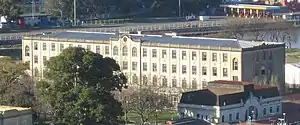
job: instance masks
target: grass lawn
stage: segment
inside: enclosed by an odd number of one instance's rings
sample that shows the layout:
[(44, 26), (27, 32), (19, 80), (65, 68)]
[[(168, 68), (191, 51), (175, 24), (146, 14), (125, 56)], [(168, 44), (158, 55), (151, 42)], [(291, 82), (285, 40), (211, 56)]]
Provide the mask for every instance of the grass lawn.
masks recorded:
[(300, 62), (300, 49), (293, 48), (291, 49), (286, 49), (286, 63), (295, 63)]
[[(159, 114), (157, 118), (157, 122), (160, 123), (164, 123), (166, 121), (171, 119), (172, 118), (177, 117), (177, 112), (173, 111), (163, 111), (160, 113)], [(134, 121), (136, 123), (140, 123), (140, 117), (137, 113), (131, 112), (127, 114), (128, 118), (128, 121)], [(153, 116), (151, 116), (149, 120), (147, 121), (151, 123), (155, 123), (155, 117)]]

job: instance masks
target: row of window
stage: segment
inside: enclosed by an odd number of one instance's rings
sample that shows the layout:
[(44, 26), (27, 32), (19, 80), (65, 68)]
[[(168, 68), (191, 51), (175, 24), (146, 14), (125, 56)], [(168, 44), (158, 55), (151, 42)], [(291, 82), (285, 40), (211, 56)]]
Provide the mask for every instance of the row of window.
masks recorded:
[[(232, 116), (232, 114), (230, 114), (228, 115), (229, 121), (233, 121)], [(267, 115), (267, 110), (265, 107), (263, 110), (263, 115)], [(280, 106), (277, 106), (276, 111), (278, 114), (280, 111)], [(272, 107), (269, 107), (269, 113), (272, 114), (273, 112), (273, 111)], [(239, 120), (239, 113), (236, 113), (236, 120)], [(222, 116), (222, 122), (226, 121), (225, 120), (225, 116), (223, 114)]]
[[(122, 69), (124, 70), (128, 70), (128, 63), (127, 61), (123, 61), (122, 64)], [(181, 68), (181, 72), (182, 74), (186, 74), (187, 72), (187, 65), (182, 65)], [(138, 62), (132, 62), (132, 69), (133, 71), (137, 71)], [(143, 62), (142, 66), (142, 70), (144, 71), (148, 71), (148, 67), (147, 62)], [(152, 63), (152, 70), (153, 72), (157, 72), (157, 63)], [(161, 67), (163, 73), (167, 73), (167, 64), (162, 64), (162, 69)], [(228, 75), (228, 68), (223, 68), (223, 77), (227, 77)], [(212, 72), (213, 76), (217, 76), (217, 67), (212, 67)], [(173, 64), (172, 67), (172, 73), (177, 73), (177, 65)], [(192, 66), (192, 74), (195, 75), (197, 74), (197, 68), (196, 66)], [(207, 75), (207, 67), (203, 66), (202, 69), (202, 75)], [(238, 65), (239, 64), (235, 63), (233, 65), (233, 70), (238, 70)]]
[[(197, 82), (195, 78), (192, 80), (191, 85), (190, 87), (187, 83), (187, 80), (185, 78), (181, 80), (181, 86), (179, 86), (179, 83), (178, 83), (176, 78), (173, 78), (171, 82), (171, 87), (180, 87), (185, 89), (188, 88), (197, 89)], [(147, 76), (145, 74), (142, 78), (142, 84), (145, 85), (149, 85), (158, 86), (158, 78), (155, 76), (153, 76), (152, 81), (152, 83), (150, 83)], [(164, 87), (168, 87), (168, 81), (166, 77), (164, 75), (161, 79), (161, 86)], [(138, 84), (138, 76), (135, 75), (135, 73), (132, 77), (132, 84)]]
[[(122, 56), (128, 56), (128, 50), (127, 46), (124, 46), (122, 49)], [(115, 56), (119, 55), (119, 48), (116, 46), (114, 46), (113, 49), (113, 55)], [(138, 48), (134, 47), (132, 49), (132, 55), (130, 56), (136, 57), (138, 54), (137, 49)], [(228, 55), (227, 53), (223, 53), (222, 57), (222, 61), (225, 62), (229, 61), (228, 60)], [(187, 52), (182, 50), (181, 59), (186, 60), (187, 58)], [(202, 61), (207, 61), (207, 52), (202, 52)], [(157, 57), (157, 49), (152, 49), (152, 57), (155, 58)], [(172, 50), (172, 59), (176, 59), (177, 58), (177, 54), (176, 50)], [(217, 53), (212, 53), (212, 61), (217, 61), (218, 57), (217, 58)], [(193, 51), (192, 54), (192, 60), (196, 60), (197, 59), (197, 55), (196, 51)], [(51, 43), (51, 51), (56, 51), (56, 45), (55, 43)], [(162, 50), (162, 58), (167, 58), (167, 52), (166, 50)], [(147, 57), (147, 48), (143, 48), (143, 52), (142, 56), (145, 57)], [(109, 46), (105, 46), (105, 54), (109, 55)], [(34, 42), (34, 50), (38, 50), (38, 42)], [(59, 51), (63, 51), (64, 47), (65, 48), (64, 44), (60, 44)], [(43, 43), (43, 51), (47, 51), (47, 47), (46, 43)], [(100, 45), (96, 46), (96, 53), (100, 53)], [(86, 49), (90, 51), (91, 49), (91, 45), (87, 45)], [(29, 52), (29, 46), (26, 46), (25, 49), (26, 52)], [(73, 44), (69, 44), (69, 47), (73, 47)], [(82, 45), (78, 45), (78, 47), (82, 47)], [(27, 57), (27, 54), (26, 55)], [(29, 57), (29, 54), (28, 55)]]

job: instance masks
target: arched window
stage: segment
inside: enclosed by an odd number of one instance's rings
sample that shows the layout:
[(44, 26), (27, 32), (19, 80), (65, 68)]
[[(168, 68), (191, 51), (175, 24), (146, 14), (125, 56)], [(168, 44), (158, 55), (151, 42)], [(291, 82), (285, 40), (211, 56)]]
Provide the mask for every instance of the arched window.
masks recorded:
[(113, 55), (118, 55), (118, 48), (119, 47), (115, 46), (113, 48)]
[(122, 49), (122, 55), (124, 56), (128, 56), (128, 50), (127, 46), (124, 46)]
[(30, 49), (28, 45), (26, 45), (25, 48), (25, 56), (30, 56)]
[(174, 78), (172, 80), (172, 87), (177, 87), (177, 80), (178, 79)]
[(197, 83), (196, 79), (193, 79), (192, 82), (192, 89), (197, 89)]
[(152, 79), (153, 86), (157, 86), (157, 77), (154, 75)]
[(132, 49), (132, 56), (135, 57), (137, 56), (137, 49), (138, 48), (134, 47)]
[(147, 85), (148, 81), (148, 79), (146, 75), (144, 75), (143, 78), (143, 85)]
[(168, 83), (166, 82), (168, 82), (166, 77), (163, 77), (162, 80), (162, 85), (163, 87), (167, 87), (168, 85)]
[(134, 74), (132, 77), (132, 84), (137, 84), (138, 82), (138, 77)]
[(238, 61), (235, 57), (232, 61), (233, 69), (234, 70), (238, 70)]
[(185, 82), (187, 82), (185, 78), (182, 80), (182, 88), (185, 88), (183, 89), (187, 88), (187, 83)]
[(261, 75), (266, 75), (266, 68), (263, 66), (262, 66), (260, 71), (261, 73)]

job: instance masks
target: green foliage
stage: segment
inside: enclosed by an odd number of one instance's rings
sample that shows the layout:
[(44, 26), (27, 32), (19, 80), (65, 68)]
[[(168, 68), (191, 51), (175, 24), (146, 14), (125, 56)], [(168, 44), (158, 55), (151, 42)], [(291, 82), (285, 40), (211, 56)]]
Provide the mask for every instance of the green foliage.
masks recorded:
[(120, 91), (125, 85), (127, 81), (125, 76), (120, 72), (120, 68), (114, 59), (108, 58), (103, 58), (103, 56), (80, 48), (67, 48), (59, 55), (50, 59), (46, 64), (45, 77), (48, 80), (42, 82), (37, 86), (41, 97), (48, 107), (53, 117), (53, 121), (56, 123), (60, 123), (73, 125), (77, 124), (92, 125), (115, 125), (119, 120), (120, 116), (123, 116), (121, 104), (116, 100), (114, 98), (112, 91)]
[(27, 70), (29, 66), (20, 62), (17, 62), (8, 57), (2, 57), (4, 58), (0, 58), (0, 70), (1, 68), (0, 75), (0, 96), (1, 100), (0, 101), (0, 105), (18, 106), (31, 107), (35, 105), (35, 101), (34, 92), (33, 88), (34, 84), (32, 80), (29, 76), (26, 75), (25, 70)]
[(11, 0), (1, 0), (0, 3), (0, 16), (7, 16), (8, 18), (8, 20), (18, 17), (21, 13), (21, 9), (19, 5), (15, 4), (17, 3)]
[[(151, 12), (150, 15), (155, 16), (177, 16), (178, 6), (178, 0), (77, 0), (77, 14), (79, 19), (94, 18), (99, 18), (101, 14), (122, 14), (122, 15), (126, 14), (135, 13), (139, 12), (143, 10), (147, 10), (147, 12)], [(65, 19), (73, 19), (73, 0), (45, 0), (45, 6), (46, 12), (53, 15), (60, 16), (60, 11), (62, 11)], [(181, 0), (182, 9), (182, 13), (188, 14), (192, 13), (197, 14), (202, 10), (208, 7), (214, 7), (220, 4), (222, 0)]]

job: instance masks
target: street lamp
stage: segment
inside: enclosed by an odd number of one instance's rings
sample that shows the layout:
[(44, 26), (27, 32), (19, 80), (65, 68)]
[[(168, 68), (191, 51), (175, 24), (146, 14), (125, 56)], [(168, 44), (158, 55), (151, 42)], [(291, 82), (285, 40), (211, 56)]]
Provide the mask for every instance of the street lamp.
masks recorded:
[(286, 121), (286, 113), (283, 113), (284, 119), (284, 124)]
[(74, 26), (76, 26), (77, 22), (77, 18), (76, 20), (77, 16), (76, 8), (77, 4), (76, 6), (76, 0), (74, 0), (74, 7), (73, 5), (74, 9), (73, 7), (74, 11), (73, 9), (74, 13)]

